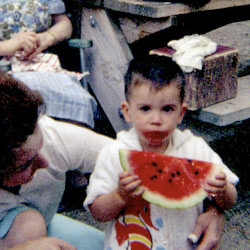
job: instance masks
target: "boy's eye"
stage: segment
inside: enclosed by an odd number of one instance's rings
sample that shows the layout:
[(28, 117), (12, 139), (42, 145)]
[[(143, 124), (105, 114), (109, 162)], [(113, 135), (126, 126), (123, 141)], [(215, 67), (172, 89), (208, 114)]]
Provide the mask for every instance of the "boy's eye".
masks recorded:
[(34, 157), (29, 160), (24, 164), (19, 166), (16, 172), (17, 173), (25, 171), (31, 164), (33, 160), (34, 160), (37, 155), (34, 156)]
[(140, 110), (145, 112), (150, 110), (150, 107), (148, 106), (143, 106), (139, 108), (141, 109)]
[(165, 112), (169, 112), (173, 111), (173, 107), (171, 106), (165, 106), (161, 109)]

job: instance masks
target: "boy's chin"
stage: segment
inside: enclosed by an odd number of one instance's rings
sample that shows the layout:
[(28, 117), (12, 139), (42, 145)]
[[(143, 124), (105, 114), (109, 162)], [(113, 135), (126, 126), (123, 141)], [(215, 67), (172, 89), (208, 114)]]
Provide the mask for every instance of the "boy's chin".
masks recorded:
[(159, 140), (147, 140), (147, 147), (149, 150), (150, 151), (155, 152), (159, 152), (164, 153), (168, 146), (168, 140), (166, 139), (167, 140), (163, 140), (157, 139)]
[(164, 144), (164, 140), (162, 139), (149, 139), (151, 140), (147, 140), (148, 144), (148, 145), (155, 146), (162, 146)]

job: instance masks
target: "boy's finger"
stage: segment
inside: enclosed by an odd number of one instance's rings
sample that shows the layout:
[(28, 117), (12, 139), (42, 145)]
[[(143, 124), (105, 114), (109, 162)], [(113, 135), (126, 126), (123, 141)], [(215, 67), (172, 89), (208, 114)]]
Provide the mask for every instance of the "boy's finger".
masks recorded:
[(128, 176), (133, 175), (132, 171), (124, 171), (119, 174), (120, 178), (123, 178)]
[(134, 191), (132, 195), (133, 197), (137, 196), (141, 196), (145, 190), (143, 187), (140, 187), (138, 188)]
[(138, 181), (134, 181), (127, 185), (126, 187), (126, 191), (131, 192), (135, 191), (139, 186), (141, 182), (141, 180), (136, 180)]
[(213, 193), (217, 193), (220, 192), (221, 189), (216, 187), (205, 187), (204, 190), (209, 194)]
[(222, 188), (226, 185), (226, 181), (224, 180), (214, 180), (216, 181), (212, 180), (208, 180), (205, 186), (205, 188), (209, 189), (210, 188)]
[(214, 198), (218, 197), (218, 198), (224, 195), (225, 191), (223, 189), (220, 189), (212, 191), (208, 191), (204, 190), (206, 191), (209, 198)]
[(132, 176), (127, 176), (121, 179), (120, 180), (121, 185), (125, 186), (129, 184), (139, 180), (139, 177), (134, 175)]
[(220, 179), (225, 180), (226, 178), (226, 174), (223, 172), (220, 173), (215, 176), (216, 179)]

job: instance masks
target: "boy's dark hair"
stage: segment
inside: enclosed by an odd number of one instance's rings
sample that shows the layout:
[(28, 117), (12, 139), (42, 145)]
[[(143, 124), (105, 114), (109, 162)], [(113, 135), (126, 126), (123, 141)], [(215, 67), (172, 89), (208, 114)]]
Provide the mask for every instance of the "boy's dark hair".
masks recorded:
[(42, 97), (39, 93), (28, 88), (25, 84), (8, 74), (0, 72), (0, 184), (4, 175), (12, 172), (11, 168), (15, 161), (15, 156), (12, 150), (21, 146), (27, 139), (27, 137), (33, 133), (36, 126), (39, 115), (43, 107), (45, 107), (44, 101)]
[(124, 76), (125, 82), (125, 95), (127, 100), (129, 100), (130, 93), (132, 86), (130, 86), (137, 83), (133, 83), (133, 78), (135, 74), (141, 74), (145, 79), (149, 80), (154, 84), (154, 88), (159, 89), (169, 84), (169, 82), (175, 79), (180, 79), (180, 100), (182, 104), (185, 94), (185, 78), (183, 72), (179, 66), (169, 57), (153, 55), (148, 56), (143, 58), (137, 59), (133, 59), (129, 64), (127, 71)]

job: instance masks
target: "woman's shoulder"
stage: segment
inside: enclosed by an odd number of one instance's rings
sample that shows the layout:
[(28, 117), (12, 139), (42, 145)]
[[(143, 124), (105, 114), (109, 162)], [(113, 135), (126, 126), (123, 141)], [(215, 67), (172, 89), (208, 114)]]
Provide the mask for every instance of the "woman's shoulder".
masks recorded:
[(63, 1), (61, 0), (50, 0), (46, 1), (48, 5), (50, 15), (51, 14), (60, 14), (65, 13), (65, 5)]

